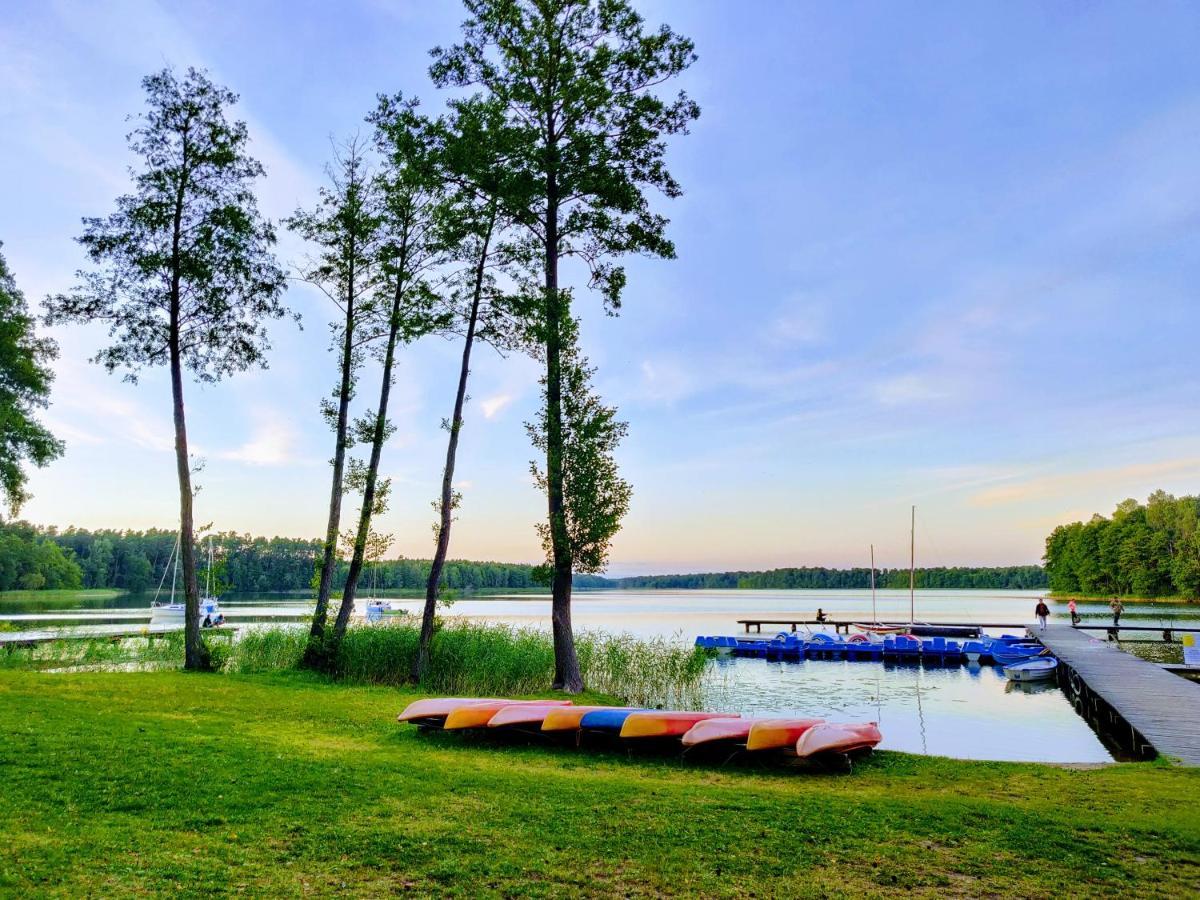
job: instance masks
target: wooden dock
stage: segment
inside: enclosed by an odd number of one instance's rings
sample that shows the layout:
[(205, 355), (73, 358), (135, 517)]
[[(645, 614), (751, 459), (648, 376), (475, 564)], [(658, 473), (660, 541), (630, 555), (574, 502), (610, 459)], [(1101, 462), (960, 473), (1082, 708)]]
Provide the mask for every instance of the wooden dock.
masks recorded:
[[(115, 642), (128, 638), (145, 637), (149, 641), (168, 634), (184, 631), (182, 625), (171, 624), (167, 625), (143, 625), (139, 627), (105, 626), (86, 627), (66, 632), (60, 630), (48, 629), (13, 632), (0, 632), (0, 646), (9, 653), (18, 648), (31, 648), (41, 644), (63, 641), (92, 640), (109, 640)], [(237, 630), (237, 626), (225, 625), (202, 629), (201, 636), (223, 637), (231, 641)]]
[(1143, 754), (1148, 750), (1190, 766), (1200, 766), (1200, 686), (1157, 665), (1140, 659), (1069, 625), (1049, 625), (1044, 631), (1036, 626), (1029, 627), (1029, 634), (1053, 652), (1059, 661), (1059, 682), (1079, 711), (1098, 731), (1112, 735), (1136, 753)]

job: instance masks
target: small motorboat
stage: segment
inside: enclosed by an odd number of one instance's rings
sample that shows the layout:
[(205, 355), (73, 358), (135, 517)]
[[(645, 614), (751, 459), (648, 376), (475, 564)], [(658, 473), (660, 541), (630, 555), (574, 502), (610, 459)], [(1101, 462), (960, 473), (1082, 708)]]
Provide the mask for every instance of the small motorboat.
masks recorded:
[(589, 713), (613, 709), (610, 707), (591, 705), (574, 705), (557, 707), (549, 711), (543, 720), (541, 726), (541, 731), (580, 731), (582, 718)]
[(854, 623), (853, 627), (868, 634), (885, 635), (892, 635), (906, 632), (908, 629), (908, 625), (891, 625), (879, 623), (872, 624), (858, 623)]
[(696, 723), (682, 736), (681, 741), (684, 747), (727, 742), (744, 743), (748, 737), (754, 720), (737, 717), (720, 717), (702, 720)]
[(882, 737), (876, 723), (854, 724), (825, 722), (811, 726), (801, 734), (796, 743), (797, 756), (807, 758), (823, 754), (839, 753), (845, 754), (872, 749), (881, 741)]
[(626, 716), (620, 730), (620, 738), (654, 738), (681, 737), (700, 721), (716, 718), (741, 718), (737, 713), (712, 713), (685, 711), (663, 711), (653, 710), (634, 712)]
[(551, 711), (565, 708), (562, 703), (554, 701), (547, 701), (543, 703), (532, 703), (510, 704), (499, 709), (486, 723), (488, 728), (523, 726), (540, 728)]
[(1004, 666), (1004, 674), (1010, 681), (1019, 682), (1047, 680), (1054, 677), (1057, 666), (1057, 660), (1052, 657), (1038, 657)]
[(547, 707), (571, 705), (571, 700), (551, 701), (527, 701), (492, 700), (479, 703), (463, 704), (452, 710), (446, 717), (442, 727), (446, 730), (455, 730), (487, 727), (495, 715), (506, 708), (517, 707)]
[(803, 718), (776, 718), (755, 720), (749, 730), (746, 747), (747, 751), (757, 751), (779, 749), (792, 747), (801, 736), (813, 727), (822, 723), (823, 719)]

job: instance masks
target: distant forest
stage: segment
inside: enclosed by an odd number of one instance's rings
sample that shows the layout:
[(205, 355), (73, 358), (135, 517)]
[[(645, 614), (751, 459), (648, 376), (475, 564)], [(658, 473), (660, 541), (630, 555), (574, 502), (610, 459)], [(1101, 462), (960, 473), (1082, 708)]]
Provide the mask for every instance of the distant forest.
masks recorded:
[[(639, 576), (616, 579), (615, 585), (624, 588), (659, 589), (718, 588), (743, 589), (868, 589), (871, 584), (871, 570), (867, 568), (835, 569), (819, 567), (777, 569), (766, 571), (744, 571), (695, 574)], [(917, 588), (1000, 589), (1032, 589), (1045, 588), (1047, 584), (1045, 572), (1040, 566), (1013, 566), (1009, 567), (954, 567), (918, 568), (914, 574)], [(881, 589), (909, 588), (909, 569), (876, 569), (876, 585)]]
[(1076, 522), (1056, 528), (1047, 539), (1045, 561), (1050, 588), (1055, 592), (1146, 597), (1177, 595), (1193, 599), (1200, 598), (1200, 497), (1188, 496), (1178, 498), (1158, 490), (1150, 496), (1144, 505), (1130, 498), (1119, 504), (1110, 519), (1097, 514), (1087, 522)]
[[(131, 531), (40, 528), (20, 521), (0, 523), (0, 590), (27, 589), (115, 588), (136, 593), (155, 589), (166, 572), (176, 534), (165, 530)], [(267, 538), (221, 532), (213, 535), (214, 579), (220, 592), (268, 593), (309, 590), (322, 544), (319, 539)], [(685, 589), (690, 588), (791, 589), (870, 588), (870, 569), (813, 568), (611, 578), (578, 574), (574, 582), (578, 588)], [(1046, 573), (1038, 566), (917, 569), (916, 586), (926, 588), (1035, 589), (1046, 587)], [(527, 589), (537, 587), (531, 565), (493, 562), (449, 561), (444, 572), (444, 587), (462, 591)], [(429, 572), (430, 560), (399, 558), (371, 563), (364, 577), (365, 589), (424, 589)], [(908, 569), (879, 569), (876, 574), (879, 588), (907, 588)], [(347, 563), (341, 563), (334, 582), (339, 589), (346, 578)], [(206, 578), (207, 554), (199, 554), (199, 578)]]
[[(156, 589), (166, 570), (175, 541), (175, 532), (163, 530), (133, 531), (67, 529), (61, 532), (18, 522), (0, 523), (0, 590), (27, 589), (116, 588), (136, 593)], [(223, 532), (212, 536), (215, 586), (222, 592), (289, 592), (310, 590), (322, 543), (319, 539), (267, 538)], [(445, 564), (443, 586), (457, 590), (536, 588), (531, 565), (450, 560)], [(369, 563), (360, 589), (425, 589), (431, 561), (400, 558)], [(612, 587), (611, 581), (596, 576), (578, 575), (575, 580), (577, 587)], [(197, 562), (202, 587), (207, 574), (207, 538), (203, 539)], [(349, 564), (342, 560), (335, 575), (335, 587), (342, 588)]]

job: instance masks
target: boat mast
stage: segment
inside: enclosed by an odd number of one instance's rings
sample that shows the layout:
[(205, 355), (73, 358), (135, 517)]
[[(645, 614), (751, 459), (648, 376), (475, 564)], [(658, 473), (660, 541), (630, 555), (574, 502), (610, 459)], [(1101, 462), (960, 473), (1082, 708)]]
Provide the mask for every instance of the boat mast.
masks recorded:
[(212, 538), (210, 534), (208, 542), (208, 569), (206, 579), (206, 596), (212, 598), (212, 576), (213, 554)]
[(179, 537), (177, 537), (174, 556), (174, 566), (172, 572), (172, 584), (170, 600), (173, 604), (174, 600), (175, 589), (179, 565), (179, 555), (178, 551), (179, 547)]
[(915, 622), (915, 504), (911, 508), (910, 543), (910, 625)]
[(872, 622), (875, 626), (879, 624), (876, 607), (876, 588), (875, 569), (873, 544), (870, 545), (871, 567), (871, 585), (872, 605), (873, 617)]

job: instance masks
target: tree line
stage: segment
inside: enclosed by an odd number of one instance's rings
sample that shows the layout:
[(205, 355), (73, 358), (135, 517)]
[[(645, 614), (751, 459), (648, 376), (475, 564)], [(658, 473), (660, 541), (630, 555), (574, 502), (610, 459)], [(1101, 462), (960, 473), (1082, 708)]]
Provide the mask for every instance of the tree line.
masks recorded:
[[(738, 571), (692, 574), (636, 576), (612, 580), (614, 585), (622, 588), (655, 589), (870, 589), (872, 571), (868, 568), (841, 569), (820, 567), (801, 567), (758, 571)], [(1047, 583), (1045, 570), (1039, 566), (1010, 566), (1006, 567), (944, 567), (915, 569), (915, 587), (929, 589), (991, 589), (1008, 590), (1045, 588)], [(875, 585), (881, 589), (907, 589), (909, 585), (909, 569), (875, 569)]]
[(1054, 592), (1145, 597), (1178, 595), (1192, 599), (1200, 599), (1200, 496), (1177, 497), (1160, 490), (1151, 494), (1144, 505), (1133, 499), (1122, 500), (1109, 518), (1096, 513), (1088, 522), (1076, 522), (1056, 527), (1046, 540), (1045, 565), (1050, 587)]
[[(74, 528), (61, 531), (17, 521), (0, 524), (0, 590), (75, 589), (111, 588), (136, 593), (156, 590), (161, 582), (169, 587), (172, 575), (168, 568), (178, 534), (161, 528), (142, 531), (101, 529), (93, 531)], [(219, 593), (273, 593), (314, 591), (324, 546), (320, 539), (251, 536), (222, 531), (205, 536), (196, 549), (200, 583), (208, 579), (208, 551), (211, 542), (214, 590)], [(462, 592), (495, 589), (521, 590), (539, 587), (532, 564), (446, 560), (441, 568), (440, 587)], [(370, 591), (425, 589), (433, 560), (401, 558), (371, 561), (364, 575), (364, 587)], [(342, 558), (333, 576), (333, 587), (342, 588), (349, 573), (349, 562)], [(584, 574), (578, 581), (580, 587), (608, 587), (612, 580)]]
[[(685, 133), (700, 110), (685, 93), (667, 94), (665, 86), (695, 61), (693, 43), (664, 25), (651, 29), (626, 0), (464, 0), (467, 14), (458, 43), (431, 49), (430, 81), (449, 92), (440, 112), (426, 115), (412, 93), (382, 91), (364, 119), (370, 135), (336, 144), (320, 194), (281, 223), (308, 242), (309, 256), (290, 265), (297, 277), (323, 292), (335, 307), (330, 346), (337, 376), (319, 411), (334, 433), (330, 492), (306, 665), (319, 668), (335, 658), (363, 578), (392, 540), (371, 526), (390, 503), (392, 484), (378, 472), (383, 449), (395, 429), (388, 410), (399, 357), (411, 343), (433, 335), (460, 337), (463, 357), (452, 392), (441, 493), (435, 500), (434, 546), (413, 678), (424, 670), (459, 497), (452, 485), (463, 427), (472, 353), (477, 343), (528, 354), (542, 363), (541, 408), (527, 428), (539, 461), (531, 464), (533, 479), (546, 496), (546, 519), (536, 526), (546, 557), (533, 576), (551, 586), (556, 686), (575, 693), (583, 688), (571, 627), (571, 589), (581, 574), (601, 572), (632, 495), (613, 458), (627, 427), (593, 389), (594, 369), (580, 352), (575, 287), (595, 290), (609, 314), (618, 312), (628, 277), (619, 260), (629, 254), (671, 259), (675, 252), (652, 196), (679, 197), (681, 189), (664, 164), (668, 137)], [(257, 209), (256, 190), (265, 168), (251, 155), (248, 126), (231, 115), (239, 96), (201, 71), (167, 68), (143, 78), (146, 106), (129, 135), (131, 185), (106, 215), (84, 218), (80, 242), (89, 261), (72, 289), (43, 300), (46, 325), (103, 323), (111, 340), (93, 360), (133, 382), (143, 370), (163, 365), (170, 374), (179, 510), (179, 550), (185, 607), (185, 668), (207, 668), (207, 649), (200, 639), (194, 499), (196, 484), (185, 404), (187, 376), (210, 383), (268, 363), (270, 323), (288, 317), (286, 265), (275, 257), (276, 226)], [(14, 515), (26, 497), (24, 464), (47, 465), (63, 448), (36, 419), (49, 394), (54, 343), (36, 337), (24, 300), (0, 259), (0, 487)], [(377, 389), (365, 392), (361, 377), (370, 364)], [(343, 500), (350, 494), (359, 508), (343, 517)], [(568, 260), (576, 284), (559, 272)]]

